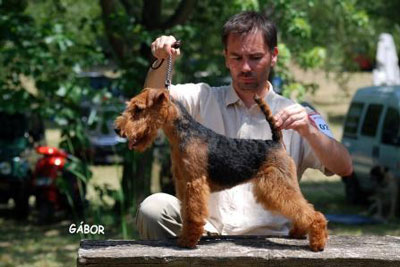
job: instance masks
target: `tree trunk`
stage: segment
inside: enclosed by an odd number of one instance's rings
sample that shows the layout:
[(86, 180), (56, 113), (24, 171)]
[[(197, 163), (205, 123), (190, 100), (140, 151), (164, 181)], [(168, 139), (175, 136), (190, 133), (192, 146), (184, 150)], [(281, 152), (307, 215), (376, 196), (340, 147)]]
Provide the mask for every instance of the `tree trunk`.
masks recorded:
[(132, 206), (137, 205), (146, 197), (150, 194), (151, 173), (151, 169), (153, 158), (153, 150), (149, 149), (143, 153), (134, 152), (127, 149), (124, 162), (123, 169), (122, 188), (124, 195), (124, 201), (123, 205), (128, 211)]

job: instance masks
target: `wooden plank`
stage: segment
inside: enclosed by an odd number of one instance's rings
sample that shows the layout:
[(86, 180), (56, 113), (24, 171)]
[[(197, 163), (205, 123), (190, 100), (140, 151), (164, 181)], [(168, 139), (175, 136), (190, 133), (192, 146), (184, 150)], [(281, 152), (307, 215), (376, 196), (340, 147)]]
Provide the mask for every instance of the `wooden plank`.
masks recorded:
[(310, 252), (307, 240), (296, 240), (282, 237), (242, 236), (225, 236), (223, 237), (206, 237), (202, 239), (196, 249), (183, 249), (176, 246), (176, 240), (154, 241), (133, 241), (111, 240), (102, 241), (88, 240), (83, 240), (78, 253), (77, 266), (148, 266), (152, 265), (169, 266), (247, 266), (255, 265), (282, 266), (365, 266), (400, 266), (400, 237), (388, 236), (331, 236), (324, 252)]

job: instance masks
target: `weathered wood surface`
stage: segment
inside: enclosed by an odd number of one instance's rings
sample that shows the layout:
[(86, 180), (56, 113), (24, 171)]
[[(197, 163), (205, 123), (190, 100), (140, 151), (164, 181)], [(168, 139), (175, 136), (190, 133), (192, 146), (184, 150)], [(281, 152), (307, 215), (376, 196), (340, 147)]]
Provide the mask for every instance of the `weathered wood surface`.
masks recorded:
[(83, 240), (79, 249), (77, 263), (78, 267), (89, 266), (155, 266), (271, 266), (375, 266), (400, 266), (400, 237), (390, 236), (331, 236), (324, 252), (311, 252), (308, 247), (308, 241), (276, 237), (262, 237), (228, 236), (226, 237), (206, 237), (202, 239), (196, 249), (183, 249), (176, 246), (176, 240), (156, 241), (127, 241), (111, 240), (105, 241)]

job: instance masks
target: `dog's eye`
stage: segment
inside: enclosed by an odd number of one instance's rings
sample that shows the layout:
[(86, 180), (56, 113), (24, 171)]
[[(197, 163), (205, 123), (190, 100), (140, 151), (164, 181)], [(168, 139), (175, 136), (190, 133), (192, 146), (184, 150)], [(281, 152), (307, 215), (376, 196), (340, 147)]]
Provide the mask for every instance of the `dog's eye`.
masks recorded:
[(134, 110), (134, 114), (137, 115), (139, 115), (143, 110), (143, 109), (137, 106), (136, 106)]

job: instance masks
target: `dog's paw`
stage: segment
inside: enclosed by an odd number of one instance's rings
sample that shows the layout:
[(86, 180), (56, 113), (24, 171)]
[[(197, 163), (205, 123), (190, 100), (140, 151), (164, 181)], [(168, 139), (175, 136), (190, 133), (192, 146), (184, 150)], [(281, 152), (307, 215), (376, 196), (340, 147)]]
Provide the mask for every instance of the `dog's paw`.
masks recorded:
[(314, 233), (310, 235), (310, 249), (315, 252), (318, 252), (323, 251), (326, 245), (327, 241), (327, 231), (325, 230), (323, 230), (318, 233)]
[(177, 242), (178, 246), (184, 248), (188, 248), (192, 249), (196, 248), (198, 241), (198, 239), (196, 238), (186, 238), (182, 236), (178, 238)]
[(320, 240), (318, 241), (310, 242), (310, 249), (314, 252), (322, 252), (325, 248), (326, 244), (326, 240)]

